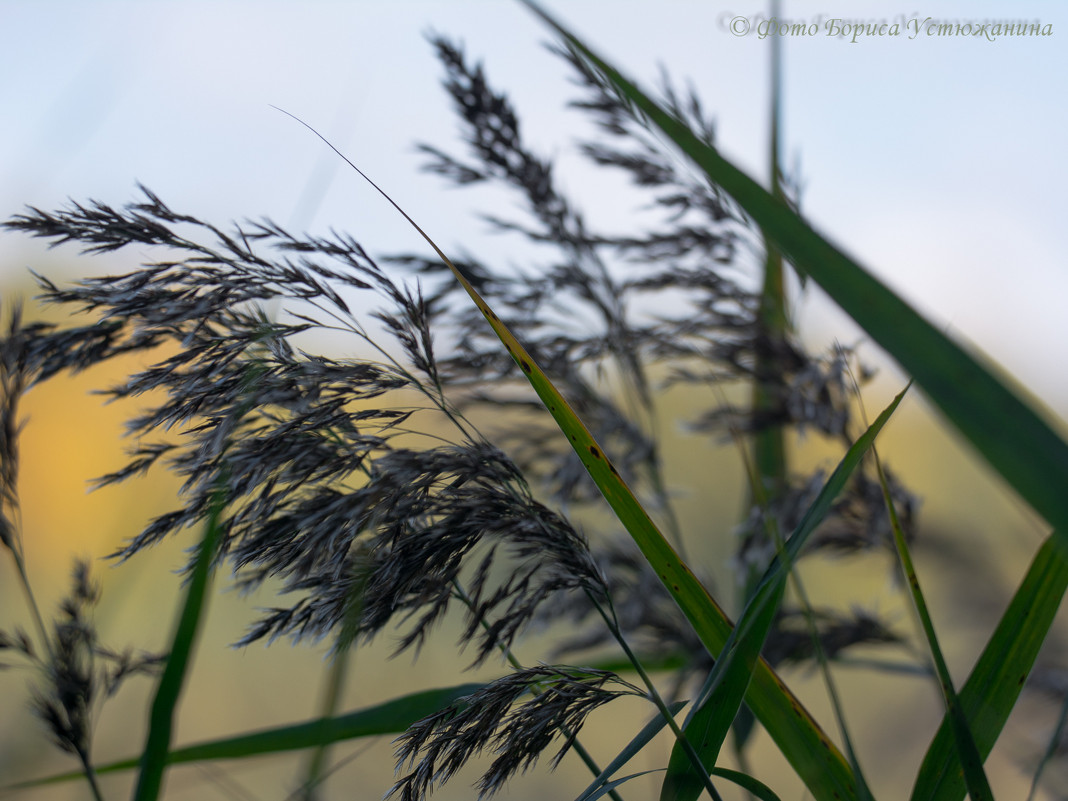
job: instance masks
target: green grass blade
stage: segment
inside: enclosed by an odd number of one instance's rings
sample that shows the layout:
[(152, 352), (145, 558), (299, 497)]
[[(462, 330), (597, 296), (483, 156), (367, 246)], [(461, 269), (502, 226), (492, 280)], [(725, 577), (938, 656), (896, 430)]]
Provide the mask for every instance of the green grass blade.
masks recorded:
[[(327, 745), (354, 738), (401, 733), (416, 721), (434, 713), (481, 688), (483, 684), (474, 683), (419, 692), (396, 698), (384, 703), (325, 720), (318, 718), (301, 723), (257, 731), (226, 738), (199, 743), (171, 750), (166, 757), (167, 765), (173, 765), (215, 760), (249, 758), (286, 751), (305, 749)], [(6, 786), (5, 790), (24, 789), (75, 780), (83, 777), (81, 770)], [(140, 761), (137, 757), (109, 763), (95, 768), (98, 774), (121, 772), (136, 768)]]
[[(625, 764), (652, 740), (667, 724), (666, 718), (658, 714), (647, 724), (638, 733), (603, 770), (595, 779), (578, 797), (575, 801), (590, 801), (604, 793), (610, 778)], [(671, 712), (675, 714), (685, 706), (685, 702), (676, 702), (668, 706)]]
[[(1037, 553), (1025, 577), (966, 682), (959, 692), (960, 706), (972, 732), (981, 758), (988, 756), (1017, 700), (1068, 586), (1068, 561), (1057, 538), (1051, 534)], [(950, 721), (944, 719), (924, 757), (910, 801), (962, 801), (967, 790), (958, 758)]]
[(656, 768), (643, 771), (625, 776), (607, 783), (591, 794), (583, 798), (582, 801), (597, 801), (604, 796), (610, 793), (623, 784), (639, 777), (664, 770), (661, 768)]
[[(849, 449), (799, 523), (797, 528), (766, 572), (738, 621), (710, 675), (706, 697), (684, 729), (688, 740), (693, 744), (707, 769), (714, 767), (723, 742), (739, 709), (759, 654), (763, 647), (786, 586), (786, 580), (804, 545), (831, 509), (834, 502), (865, 455), (908, 391), (907, 386), (888, 406), (868, 429)], [(677, 742), (673, 749), (661, 794), (661, 801), (691, 801), (700, 795), (704, 783)]]
[(1068, 444), (1040, 417), (973, 355), (947, 337), (869, 272), (818, 233), (798, 216), (715, 150), (699, 140), (686, 125), (661, 108), (629, 80), (593, 52), (531, 0), (522, 0), (596, 67), (621, 97), (663, 132), (750, 215), (764, 233), (796, 267), (818, 283), (856, 322), (910, 374), (934, 403), (1015, 490), (1048, 522), (1068, 547), (1068, 506), (1065, 502), (1063, 487), (1068, 471)]
[(185, 601), (176, 628), (171, 649), (151, 708), (147, 741), (140, 760), (141, 769), (134, 795), (135, 801), (155, 801), (160, 793), (173, 731), (174, 715), (188, 670), (193, 647), (205, 608), (207, 590), (212, 570), (212, 564), (221, 534), (220, 517), (226, 501), (222, 489), (217, 488), (192, 574), (187, 589)]
[[(733, 770), (721, 768), (716, 768), (711, 771), (712, 775), (725, 779), (743, 788), (752, 796), (760, 801), (782, 801), (769, 787), (758, 780), (744, 773)], [(656, 772), (662, 769), (652, 769), (629, 775), (613, 781), (605, 785), (591, 795), (582, 797), (579, 801), (596, 801), (619, 786), (633, 779)]]
[[(711, 678), (714, 688), (683, 729), (686, 739), (692, 744), (707, 772), (711, 772), (717, 760), (723, 743), (741, 704), (781, 599), (784, 585), (780, 585), (778, 594), (770, 597), (768, 602), (752, 615), (742, 617), (730, 636), (721, 656), (716, 662)], [(660, 794), (660, 801), (695, 801), (705, 789), (705, 782), (680, 741), (675, 741)]]
[[(692, 626), (710, 655), (717, 657), (732, 629), (731, 621), (661, 533), (616, 470), (611, 461), (557, 389), (517, 339), (442, 250), (400, 206), (317, 131), (289, 113), (283, 112), (307, 127), (368, 182), (407, 220), (452, 272), (525, 375), (546, 409), (553, 417), (614, 512)], [(803, 706), (763, 660), (755, 668), (747, 703), (819, 801), (848, 801), (856, 797), (852, 772), (840, 753)]]
[(741, 787), (760, 801), (782, 801), (771, 789), (761, 782), (748, 774), (725, 768), (715, 768), (710, 772), (715, 776), (723, 778)]
[(908, 547), (877, 452), (873, 450), (878, 477), (887, 509), (895, 546), (902, 570), (906, 578), (915, 609), (931, 654), (958, 758), (963, 770), (963, 775), (972, 801), (993, 801), (993, 794), (983, 768), (983, 763), (967, 720), (962, 709), (930, 615)]

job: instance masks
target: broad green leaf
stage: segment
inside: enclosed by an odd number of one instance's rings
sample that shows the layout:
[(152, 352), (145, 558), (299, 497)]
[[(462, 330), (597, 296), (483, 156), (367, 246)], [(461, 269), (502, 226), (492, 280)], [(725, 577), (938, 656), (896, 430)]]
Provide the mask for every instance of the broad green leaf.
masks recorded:
[(1014, 489), (1052, 526), (1068, 548), (1068, 509), (1063, 488), (1068, 472), (1068, 444), (1031, 408), (974, 355), (941, 332), (879, 280), (818, 233), (799, 216), (698, 137), (685, 124), (660, 107), (627, 78), (593, 52), (531, 0), (522, 0), (596, 67), (619, 95), (662, 131), (748, 214), (797, 269), (805, 272), (911, 375), (933, 402)]
[[(419, 692), (396, 698), (378, 705), (324, 720), (318, 719), (195, 744), (171, 750), (166, 757), (167, 764), (172, 765), (205, 761), (254, 757), (286, 751), (306, 749), (361, 737), (401, 733), (418, 720), (435, 713), (484, 686), (475, 683)], [(7, 790), (23, 789), (85, 778), (81, 770), (7, 786)], [(127, 771), (137, 767), (140, 759), (131, 758), (105, 764), (96, 768), (98, 774)]]
[[(1051, 534), (1037, 553), (1024, 579), (959, 694), (960, 704), (982, 759), (989, 755), (1021, 691), (1068, 586), (1068, 561), (1057, 538)], [(949, 720), (944, 719), (925, 756), (911, 797), (912, 801), (960, 801), (965, 797), (966, 789)]]
[[(366, 180), (409, 222), (449, 269), (468, 294), (524, 374), (586, 468), (594, 482), (676, 603), (690, 622), (709, 654), (716, 658), (733, 628), (730, 620), (661, 533), (614, 467), (611, 460), (536, 362), (450, 259), (401, 207), (318, 132), (288, 112), (283, 112), (305, 125)], [(747, 703), (800, 774), (818, 801), (847, 801), (856, 798), (852, 772), (838, 750), (807, 711), (764, 661), (757, 663)]]
[[(715, 765), (720, 749), (740, 706), (758, 655), (762, 649), (784, 592), (789, 571), (809, 538), (823, 520), (858, 465), (904, 397), (907, 387), (891, 403), (868, 429), (849, 449), (801, 520), (796, 530), (767, 569), (728, 640), (710, 675), (706, 697), (683, 731), (709, 770)], [(677, 742), (673, 749), (661, 794), (661, 801), (691, 801), (699, 796), (705, 785)]]
[(174, 716), (190, 662), (192, 651), (206, 604), (206, 595), (212, 571), (212, 565), (221, 535), (220, 517), (226, 502), (221, 486), (214, 490), (210, 512), (174, 635), (172, 646), (151, 707), (147, 740), (140, 761), (140, 772), (134, 796), (135, 801), (155, 801), (160, 792), (172, 735)]

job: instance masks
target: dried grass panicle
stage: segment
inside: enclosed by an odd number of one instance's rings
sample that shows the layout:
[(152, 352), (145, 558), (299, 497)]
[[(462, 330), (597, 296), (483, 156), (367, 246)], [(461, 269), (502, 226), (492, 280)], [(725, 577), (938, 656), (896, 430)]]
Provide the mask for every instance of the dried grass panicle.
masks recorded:
[[(592, 114), (610, 142), (585, 143), (584, 152), (598, 164), (624, 169), (637, 185), (655, 192), (652, 215), (642, 236), (595, 233), (556, 184), (551, 162), (537, 156), (521, 137), (519, 115), (505, 94), (491, 88), (481, 65), (470, 65), (460, 47), (437, 35), (431, 40), (446, 71), (445, 86), (452, 98), (473, 158), (466, 160), (425, 144), (421, 149), (432, 157), (426, 168), (462, 185), (491, 180), (521, 194), (533, 223), (495, 221), (500, 227), (554, 249), (552, 267), (507, 276), (470, 257), (462, 269), (574, 403), (596, 437), (616, 455), (622, 475), (654, 508), (666, 502), (653, 490), (661, 456), (653, 432), (656, 413), (649, 378), (652, 365), (666, 367), (666, 385), (682, 382), (709, 385), (754, 379), (760, 338), (758, 293), (747, 287), (742, 257), (759, 249), (759, 233), (714, 186), (688, 172), (682, 162), (669, 156), (641, 118), (572, 50), (557, 51), (572, 65), (585, 98), (571, 104)], [(812, 355), (789, 336), (774, 363), (787, 391), (777, 419), (763, 419), (716, 403), (695, 422), (695, 429), (721, 436), (730, 430), (752, 431), (772, 426), (812, 427), (834, 438), (849, 436), (849, 392), (845, 364), (864, 376), (849, 349), (837, 348), (827, 357)], [(459, 332), (457, 355), (443, 360), (454, 383), (474, 387), (492, 377), (498, 389), (493, 394), (472, 392), (469, 402), (521, 408), (533, 402), (520, 375), (476, 314), (465, 304), (441, 305), (441, 323)], [(562, 502), (593, 501), (588, 482), (574, 481), (581, 465), (527, 420), (500, 433), (526, 473), (537, 478)], [(663, 93), (666, 106), (712, 144), (715, 130), (694, 93), (677, 93), (665, 77)], [(437, 302), (458, 290), (438, 260), (407, 254), (390, 258), (424, 275), (442, 278), (432, 296)], [(513, 382), (511, 391), (501, 391), (502, 378)]]
[(19, 417), (19, 403), (28, 382), (24, 342), (26, 338), (22, 324), (21, 305), (15, 304), (8, 315), (7, 330), (0, 340), (0, 545), (12, 551), (18, 548), (18, 480), (19, 458), (18, 438), (22, 423)]
[(17, 629), (12, 635), (0, 630), (0, 649), (10, 649), (34, 666), (38, 675), (30, 690), (30, 706), (35, 715), (45, 724), (54, 743), (63, 750), (77, 755), (88, 765), (94, 719), (101, 703), (116, 692), (126, 679), (134, 675), (155, 673), (164, 659), (159, 655), (129, 650), (120, 653), (103, 646), (99, 640), (92, 613), (101, 596), (100, 586), (91, 580), (88, 561), (76, 560), (72, 572), (70, 593), (61, 602), (46, 642), (37, 647), (26, 633)]
[[(763, 369), (775, 371), (774, 391), (782, 392), (773, 416), (714, 402), (691, 426), (718, 439), (774, 428), (809, 430), (848, 444), (856, 433), (850, 407), (855, 375), (863, 382), (869, 375), (852, 349), (837, 345), (828, 355), (811, 354), (789, 331), (770, 353), (758, 321), (759, 298), (745, 272), (746, 257), (759, 264), (760, 233), (730, 200), (666, 151), (643, 117), (573, 50), (558, 50), (574, 70), (583, 97), (572, 105), (591, 114), (608, 141), (586, 142), (582, 151), (598, 165), (622, 169), (635, 184), (655, 195), (649, 218), (641, 235), (592, 232), (572, 200), (559, 191), (551, 162), (536, 155), (521, 135), (520, 116), (506, 95), (492, 88), (481, 65), (471, 65), (460, 47), (439, 36), (432, 37), (471, 155), (465, 159), (426, 144), (427, 168), (459, 186), (493, 181), (520, 195), (529, 214), (526, 223), (492, 218), (497, 226), (552, 250), (552, 267), (503, 274), (470, 257), (462, 268), (563, 391), (652, 513), (670, 520), (670, 498), (663, 490), (650, 370), (664, 366), (663, 388), (682, 383), (713, 387), (712, 398), (724, 382), (752, 383)], [(440, 303), (440, 324), (460, 332), (456, 357), (443, 360), (454, 383), (471, 389), (465, 401), (520, 413), (502, 416), (495, 435), (530, 479), (565, 505), (598, 500), (578, 458), (525, 410), (539, 408), (523, 377), (468, 305)], [(596, 548), (623, 629), (652, 653), (704, 653), (646, 563), (626, 548)], [(861, 471), (804, 553), (822, 550), (857, 551), (885, 547), (888, 541), (884, 507), (873, 495), (874, 479)], [(755, 504), (739, 531), (737, 560), (762, 572), (774, 554), (765, 517), (773, 514), (778, 529), (788, 536), (823, 481), (823, 474), (789, 476), (790, 489), (765, 509)], [(591, 624), (572, 639), (570, 650), (608, 642), (595, 607), (581, 594), (560, 595), (543, 607), (543, 617), (568, 613)], [(665, 106), (712, 145), (715, 131), (694, 92), (676, 92), (665, 76), (662, 91)], [(437, 304), (458, 290), (437, 260), (409, 254), (390, 259), (430, 278), (442, 278), (432, 295)], [(894, 480), (893, 490), (910, 537), (916, 500)], [(656, 315), (643, 311), (659, 300)], [(479, 390), (492, 379), (494, 392)]]
[[(17, 401), (23, 390), (64, 370), (81, 370), (134, 351), (156, 361), (105, 393), (113, 399), (142, 398), (149, 406), (127, 423), (133, 441), (127, 465), (97, 480), (102, 487), (164, 465), (183, 479), (179, 507), (156, 517), (113, 556), (123, 559), (212, 515), (220, 476), (227, 482), (219, 559), (228, 559), (243, 590), (277, 578), (289, 603), (264, 611), (242, 640), (336, 637), (346, 647), (354, 609), (357, 637), (367, 640), (393, 628), (399, 650), (418, 648), (454, 602), (464, 609), (460, 645), (474, 649), (474, 664), (511, 645), (527, 626), (567, 614), (580, 630), (562, 651), (602, 646), (621, 631), (644, 653), (685, 657), (680, 677), (710, 668), (703, 648), (645, 559), (604, 537), (593, 552), (576, 526), (535, 497), (544, 488), (559, 503), (580, 505), (598, 498), (585, 470), (535, 402), (526, 381), (466, 297), (441, 261), (417, 255), (393, 256), (428, 287), (396, 283), (351, 235), (296, 236), (267, 220), (224, 229), (175, 211), (143, 186), (143, 199), (120, 208), (92, 201), (51, 213), (31, 208), (4, 227), (103, 254), (134, 243), (156, 258), (136, 271), (60, 287), (38, 275), (43, 300), (94, 316), (87, 325), (24, 325), (16, 313), (0, 345), (0, 545), (17, 547)], [(585, 98), (574, 105), (592, 114), (609, 141), (586, 143), (581, 150), (597, 165), (618, 168), (654, 196), (650, 221), (621, 233), (594, 231), (555, 178), (554, 165), (523, 140), (516, 109), (448, 39), (433, 39), (472, 155), (464, 160), (425, 144), (430, 169), (461, 185), (494, 181), (519, 194), (528, 212), (522, 221), (488, 218), (500, 231), (521, 234), (550, 256), (547, 266), (507, 276), (470, 257), (457, 265), (545, 369), (649, 509), (682, 539), (661, 468), (657, 393), (675, 383), (711, 386), (709, 408), (693, 426), (716, 437), (793, 426), (849, 441), (852, 352), (814, 357), (789, 333), (770, 351), (744, 261), (759, 263), (760, 234), (717, 188), (687, 172), (650, 133), (643, 117), (573, 51), (565, 51)], [(535, 761), (560, 732), (565, 753), (589, 712), (621, 694), (645, 694), (610, 673), (544, 666), (519, 670), (408, 730), (397, 757), (413, 768), (392, 790), (406, 800), (421, 798), (485, 748), (496, 755), (479, 788), (487, 796)], [(85, 717), (76, 704), (153, 665), (153, 659), (106, 651), (80, 622), (92, 594), (79, 583), (56, 636), (57, 678), (37, 695), (39, 711), (65, 746), (82, 747)], [(868, 549), (886, 543), (882, 506), (871, 478), (860, 476), (808, 548)], [(763, 514), (789, 533), (821, 477), (793, 476), (791, 490), (751, 515), (739, 538), (739, 559), (759, 570), (771, 560)], [(831, 656), (858, 642), (892, 641), (893, 635), (869, 614), (820, 613), (816, 618), (823, 647)], [(764, 417), (720, 404), (719, 382), (750, 384), (772, 369), (783, 396)], [(679, 94), (664, 80), (665, 106), (711, 144), (715, 133), (694, 92)], [(371, 356), (340, 359), (306, 352), (301, 345), (314, 330), (342, 333)], [(809, 657), (785, 609), (769, 637), (767, 654), (777, 662)], [(492, 446), (464, 415), (471, 404), (506, 410)], [(0, 646), (37, 660), (29, 636), (0, 633)], [(358, 293), (370, 293), (385, 305), (362, 321), (349, 303)], [(429, 418), (451, 425), (452, 436), (424, 436)], [(912, 519), (913, 499), (894, 482), (906, 523)], [(450, 333), (450, 349), (435, 346), (433, 331)], [(92, 658), (110, 666), (102, 675), (85, 667)], [(281, 310), (277, 320), (263, 312), (265, 303)]]
[[(824, 609), (809, 610), (818, 630), (820, 647), (827, 659), (835, 659), (846, 649), (859, 644), (903, 644), (903, 638), (891, 629), (873, 613), (858, 607), (854, 607), (847, 611)], [(809, 628), (808, 615), (801, 609), (785, 607), (777, 614), (774, 639), (769, 641), (762, 655), (775, 667), (781, 664), (816, 660), (817, 656)]]
[[(647, 481), (660, 457), (648, 423), (654, 412), (647, 364), (659, 356), (692, 354), (693, 344), (681, 344), (677, 324), (650, 319), (642, 323), (629, 307), (632, 297), (677, 283), (677, 276), (660, 275), (662, 266), (645, 259), (643, 280), (635, 281), (622, 276), (605, 258), (632, 245), (627, 240), (591, 234), (582, 216), (556, 186), (551, 163), (535, 154), (522, 138), (517, 113), (506, 96), (490, 87), (480, 66), (468, 64), (461, 49), (440, 36), (431, 39), (446, 70), (445, 87), (452, 96), (474, 158), (473, 164), (425, 144), (422, 149), (433, 157), (427, 168), (461, 184), (493, 180), (504, 184), (521, 195), (533, 221), (527, 224), (492, 218), (502, 230), (519, 231), (535, 242), (552, 246), (557, 252), (554, 265), (530, 275), (501, 275), (472, 259), (463, 268), (476, 282), (479, 290), (580, 410), (596, 437), (617, 454), (617, 468), (636, 487)], [(514, 380), (515, 393), (472, 394), (469, 401), (521, 407), (529, 402), (518, 373), (481, 322), (461, 305), (462, 312), (442, 311), (448, 324), (460, 332), (457, 356), (447, 362), (453, 381), (473, 386), (490, 376)], [(505, 434), (525, 471), (548, 459), (555, 466), (566, 460), (564, 471), (549, 481), (555, 495), (564, 501), (593, 499), (587, 482), (573, 480), (579, 463), (558, 449), (552, 455), (544, 452), (545, 433), (525, 425)], [(704, 270), (702, 281), (720, 287), (716, 325), (749, 324), (752, 312), (726, 309), (732, 301), (749, 302), (717, 271)], [(392, 259), (428, 275), (442, 276), (434, 299), (445, 298), (457, 290), (437, 261), (405, 254)], [(624, 396), (598, 385), (598, 377), (608, 372), (621, 379)], [(623, 409), (635, 403), (642, 422), (635, 421), (635, 408)], [(660, 280), (648, 278), (648, 269), (654, 269)]]
[[(181, 507), (156, 517), (114, 556), (124, 558), (210, 516), (216, 477), (226, 475), (229, 506), (223, 519), (224, 553), (235, 567), (239, 586), (250, 590), (272, 576), (299, 598), (290, 606), (269, 610), (242, 639), (322, 637), (340, 625), (353, 593), (361, 593), (361, 635), (369, 638), (398, 621), (403, 629), (399, 649), (418, 646), (455, 599), (457, 581), (467, 582), (470, 607), (462, 641), (476, 643), (476, 663), (511, 643), (547, 596), (576, 586), (603, 597), (603, 584), (582, 537), (564, 519), (534, 500), (519, 469), (497, 448), (488, 444), (451, 404), (434, 351), (431, 323), (434, 300), (392, 281), (351, 236), (297, 238), (269, 221), (236, 227), (232, 234), (174, 211), (145, 189), (146, 200), (120, 210), (98, 203), (51, 214), (34, 209), (9, 224), (34, 235), (116, 249), (124, 241), (160, 246), (166, 258), (122, 276), (86, 280), (62, 290), (42, 278), (45, 299), (95, 313), (97, 324), (42, 332), (33, 340), (40, 373), (83, 368), (125, 352), (171, 343), (177, 349), (106, 393), (112, 398), (151, 397), (154, 403), (127, 424), (136, 441), (128, 465), (97, 480), (100, 486), (123, 481), (163, 463), (183, 479)], [(301, 351), (293, 338), (315, 328), (343, 331), (377, 352), (378, 359), (333, 359)], [(456, 444), (410, 448), (413, 419), (434, 412), (455, 425)], [(381, 327), (370, 331), (352, 313), (342, 291), (372, 291), (389, 305), (372, 315)], [(278, 300), (290, 317), (278, 322), (267, 317), (259, 304)], [(208, 244), (169, 229), (175, 223), (209, 236)], [(504, 559), (512, 565), (502, 580), (492, 566)]]
[(89, 612), (100, 598), (99, 586), (89, 582), (87, 562), (78, 561), (73, 569), (71, 594), (60, 604), (60, 613), (54, 622), (48, 663), (43, 665), (45, 680), (32, 692), (32, 709), (47, 725), (55, 742), (64, 750), (74, 753), (87, 753), (89, 749), (91, 710), (98, 694), (98, 676), (94, 665), (98, 638)]
[[(554, 767), (568, 751), (590, 712), (622, 695), (646, 696), (640, 689), (609, 672), (592, 669), (541, 665), (516, 671), (489, 684), (438, 713), (416, 722), (398, 740), (397, 758), (398, 770), (410, 770), (394, 786), (388, 796), (399, 796), (401, 801), (419, 801), (427, 797), (434, 786), (448, 781), (469, 760), (488, 750), (495, 757), (478, 783), (481, 799), (500, 791), (509, 778), (530, 768), (557, 737), (564, 737), (563, 745), (551, 760)], [(530, 700), (518, 703), (528, 693), (534, 694)]]
[[(246, 551), (262, 564), (267, 556), (281, 563), (269, 572), (284, 575), (289, 559), (315, 559), (293, 571), (293, 589), (311, 590), (308, 597), (290, 610), (277, 610), (244, 638), (246, 643), (265, 636), (322, 634), (339, 623), (347, 602), (358, 586), (362, 597), (361, 631), (369, 638), (397, 619), (404, 621), (397, 651), (419, 645), (455, 598), (457, 581), (464, 580), (471, 600), (461, 641), (477, 643), (477, 663), (511, 642), (546, 598), (560, 590), (581, 588), (604, 598), (603, 581), (582, 537), (563, 518), (535, 501), (522, 483), (514, 465), (499, 450), (485, 443), (470, 443), (464, 446), (445, 446), (423, 451), (395, 449), (375, 460), (366, 485), (347, 495), (327, 491), (308, 499), (308, 509), (296, 508), (292, 518), (270, 519), (236, 556), (242, 560)], [(510, 566), (504, 578), (490, 568), (502, 559)], [(353, 536), (366, 531), (366, 537), (354, 544)], [(301, 530), (300, 543), (292, 541), (296, 531)], [(300, 530), (294, 523), (308, 520)]]

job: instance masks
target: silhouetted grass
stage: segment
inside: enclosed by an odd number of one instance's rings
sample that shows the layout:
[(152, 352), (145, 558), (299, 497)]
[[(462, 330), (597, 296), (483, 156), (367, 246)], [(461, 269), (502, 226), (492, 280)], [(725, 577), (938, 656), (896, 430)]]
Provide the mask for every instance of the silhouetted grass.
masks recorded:
[[(435, 255), (401, 254), (377, 259), (349, 235), (295, 235), (267, 220), (223, 228), (169, 207), (151, 191), (122, 208), (95, 201), (17, 215), (5, 227), (102, 254), (132, 245), (152, 255), (140, 270), (59, 286), (38, 275), (42, 301), (90, 315), (84, 325), (27, 324), (13, 307), (0, 346), (0, 543), (15, 563), (37, 631), (0, 632), (0, 646), (36, 667), (33, 706), (58, 746), (75, 754), (97, 799), (96, 773), (138, 768), (137, 799), (160, 797), (167, 764), (314, 749), (355, 737), (397, 733), (397, 780), (389, 794), (419, 800), (482, 754), (492, 757), (478, 785), (480, 797), (495, 794), (552, 748), (552, 765), (574, 749), (597, 778), (579, 798), (627, 794), (624, 765), (665, 726), (676, 738), (661, 791), (663, 799), (718, 798), (725, 780), (764, 800), (779, 797), (745, 757), (755, 726), (764, 727), (816, 799), (871, 798), (828, 665), (857, 644), (899, 647), (905, 637), (870, 611), (812, 608), (794, 566), (823, 552), (893, 551), (900, 557), (936, 666), (947, 712), (918, 777), (913, 798), (990, 797), (982, 765), (1015, 702), (1068, 583), (1068, 565), (1055, 534), (1043, 548), (966, 683), (954, 689), (910, 561), (916, 501), (891, 472), (865, 458), (905, 391), (869, 427), (855, 421), (856, 380), (868, 374), (851, 350), (811, 354), (791, 327), (784, 277), (791, 264), (829, 291), (903, 366), (1000, 473), (1055, 527), (1061, 524), (1065, 444), (984, 367), (803, 222), (778, 163), (778, 104), (773, 101), (772, 189), (765, 192), (717, 153), (713, 127), (697, 98), (664, 85), (655, 101), (558, 27), (581, 97), (573, 104), (596, 119), (604, 138), (581, 146), (595, 164), (622, 171), (653, 200), (648, 225), (627, 236), (594, 231), (555, 179), (554, 167), (523, 140), (518, 109), (450, 39), (432, 36), (469, 150), (465, 156), (425, 143), (426, 167), (454, 184), (500, 183), (525, 209), (520, 219), (488, 218), (538, 245), (542, 265), (506, 273), (474, 258), (454, 262), (426, 237)], [(112, 554), (121, 561), (191, 526), (205, 533), (187, 568), (187, 589), (169, 656), (120, 655), (101, 646), (87, 611), (98, 597), (82, 565), (51, 632), (35, 603), (23, 556), (17, 494), (19, 399), (37, 383), (133, 352), (150, 364), (106, 392), (112, 398), (150, 397), (148, 408), (129, 422), (130, 462), (97, 482), (101, 487), (165, 468), (183, 479), (177, 507), (158, 515)], [(253, 620), (240, 644), (285, 637), (297, 644), (331, 640), (338, 687), (348, 651), (386, 632), (398, 637), (397, 652), (417, 651), (450, 608), (464, 616), (458, 644), (478, 666), (501, 654), (513, 668), (489, 683), (411, 692), (365, 709), (337, 713), (335, 697), (315, 720), (199, 744), (171, 746), (170, 735), (211, 574), (226, 563), (243, 590), (279, 581), (278, 605)], [(700, 389), (714, 401), (689, 425), (694, 436), (734, 439), (745, 459), (747, 486), (733, 560), (738, 579), (735, 625), (685, 558), (696, 535), (673, 510), (657, 407), (667, 387)], [(90, 748), (93, 715), (123, 677), (163, 666), (141, 757), (96, 766)], [(589, 715), (623, 695), (646, 699), (655, 721), (635, 720), (633, 741), (604, 770), (579, 734)], [(844, 737), (844, 756), (774, 670), (805, 660), (820, 666)], [(831, 475), (797, 473), (785, 435), (802, 429), (841, 445), (841, 462)], [(523, 631), (567, 621), (550, 664), (521, 664), (512, 648)], [(353, 356), (335, 359), (307, 352), (301, 343), (312, 330), (333, 332)], [(328, 772), (319, 749), (303, 783), (309, 799)], [(587, 534), (582, 521), (606, 501), (616, 517)], [(740, 772), (723, 767), (721, 749), (732, 728)], [(727, 386), (749, 389), (747, 407), (727, 403)], [(486, 408), (495, 412), (491, 436), (472, 422)], [(356, 296), (372, 296), (382, 307), (362, 315)], [(654, 315), (655, 299), (670, 293), (678, 304)], [(992, 422), (1020, 433), (1017, 439), (991, 436)], [(693, 164), (664, 149), (665, 134)]]

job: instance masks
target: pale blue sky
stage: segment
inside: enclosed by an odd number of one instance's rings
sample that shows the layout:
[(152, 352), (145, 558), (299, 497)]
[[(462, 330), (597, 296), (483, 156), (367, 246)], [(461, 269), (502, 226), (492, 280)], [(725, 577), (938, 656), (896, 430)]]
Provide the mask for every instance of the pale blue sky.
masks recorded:
[[(0, 212), (5, 218), (28, 203), (47, 208), (91, 197), (118, 204), (135, 197), (134, 182), (143, 181), (175, 208), (219, 221), (265, 215), (298, 228), (351, 230), (372, 252), (422, 249), (406, 226), (307, 131), (268, 106), (281, 105), (316, 126), (394, 195), (442, 245), (518, 262), (523, 256), (473, 217), (478, 197), (446, 188), (436, 177), (417, 172), (416, 139), (460, 150), (435, 59), (423, 36), (431, 29), (459, 38), (520, 107), (524, 133), (546, 154), (559, 154), (570, 167), (573, 140), (589, 128), (563, 103), (574, 96), (564, 67), (541, 47), (548, 33), (522, 5), (502, 0), (363, 2), (3, 2), (0, 12)], [(927, 1), (785, 2), (784, 17), (811, 21), (841, 16), (881, 19), (1038, 19), (1053, 35), (994, 41), (920, 36), (843, 41), (824, 35), (785, 41), (785, 132), (787, 157), (799, 156), (806, 185), (803, 208), (817, 226), (945, 325), (975, 340), (1063, 414), (1068, 410), (1068, 327), (1064, 321), (1068, 202), (1062, 190), (1068, 73), (1068, 3)], [(691, 80), (717, 119), (721, 148), (755, 176), (763, 177), (766, 140), (767, 41), (730, 35), (725, 26), (732, 16), (766, 14), (766, 4), (747, 1), (549, 2), (549, 6), (645, 86), (654, 83), (660, 62), (677, 78)], [(592, 220), (624, 221), (635, 199), (600, 185), (590, 171), (561, 172), (561, 180)], [(3, 276), (19, 275), (41, 252), (6, 233), (0, 236)], [(821, 336), (844, 335), (833, 312), (813, 302), (803, 318)], [(326, 183), (328, 190), (314, 209), (300, 200)], [(112, 264), (96, 261), (83, 272), (107, 272)]]

